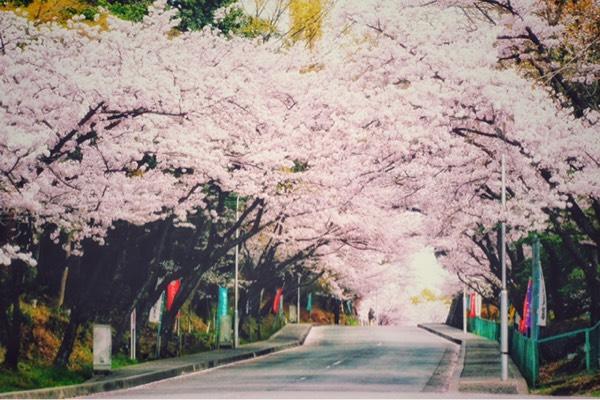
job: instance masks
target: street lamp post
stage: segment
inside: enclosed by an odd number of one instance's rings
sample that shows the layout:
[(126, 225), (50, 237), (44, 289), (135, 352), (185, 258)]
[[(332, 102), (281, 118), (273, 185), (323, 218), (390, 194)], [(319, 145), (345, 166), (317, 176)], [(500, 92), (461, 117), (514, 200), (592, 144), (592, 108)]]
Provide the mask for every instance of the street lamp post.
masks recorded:
[[(239, 244), (236, 244), (235, 249), (235, 265), (234, 288), (234, 339), (233, 348), (239, 348), (239, 312), (238, 308), (239, 292), (239, 251)], [(235, 220), (237, 225), (239, 217), (239, 195), (236, 195), (236, 209)], [(239, 229), (236, 229), (235, 235), (236, 241), (239, 237)]]
[(463, 294), (462, 298), (463, 302), (462, 306), (463, 324), (463, 333), (466, 334), (467, 332), (467, 317), (468, 319), (467, 310), (467, 293), (466, 284), (463, 290)]
[(300, 286), (301, 276), (302, 275), (298, 274), (298, 280), (297, 299), (297, 323), (300, 323)]
[[(501, 377), (502, 381), (508, 380), (508, 304), (506, 274), (506, 225), (503, 217), (501, 224), (501, 250), (500, 254), (501, 258), (502, 280), (501, 301), (501, 339), (500, 343), (501, 351)], [(506, 184), (505, 161), (505, 157), (503, 153), (502, 157), (501, 172), (502, 185), (501, 198), (503, 211), (506, 211)]]

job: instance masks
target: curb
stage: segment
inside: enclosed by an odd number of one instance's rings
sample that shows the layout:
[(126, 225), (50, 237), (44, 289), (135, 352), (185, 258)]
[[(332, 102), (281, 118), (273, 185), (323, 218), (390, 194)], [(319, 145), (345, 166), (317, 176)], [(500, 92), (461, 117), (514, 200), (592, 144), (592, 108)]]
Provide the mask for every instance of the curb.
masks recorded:
[(462, 374), (464, 368), (464, 364), (466, 352), (466, 346), (463, 345), (461, 340), (459, 344), (460, 346), (459, 353), (456, 366), (450, 379), (449, 388), (449, 392), (459, 392), (460, 384), (460, 378)]
[[(461, 383), (461, 376), (464, 369), (464, 365), (466, 353), (466, 349), (465, 340), (450, 336), (422, 324), (417, 324), (418, 327), (460, 345), (460, 351), (456, 367), (450, 381), (449, 388), (449, 392), (476, 393), (503, 393), (510, 394), (513, 388), (519, 396), (529, 394), (528, 385), (518, 369), (509, 356), (509, 367), (516, 377), (512, 378), (505, 382), (496, 382), (496, 379), (485, 380), (485, 379), (480, 380), (464, 379)], [(485, 390), (490, 388), (490, 384), (494, 385), (497, 390)]]
[(156, 381), (171, 378), (182, 375), (203, 370), (206, 370), (244, 360), (250, 359), (295, 347), (301, 346), (310, 332), (312, 327), (308, 327), (307, 331), (297, 340), (282, 344), (271, 346), (258, 350), (223, 358), (219, 360), (211, 360), (193, 363), (177, 367), (166, 368), (159, 370), (123, 378), (98, 382), (91, 382), (74, 385), (46, 388), (24, 391), (19, 391), (0, 393), (0, 399), (13, 399), (68, 398), (79, 397), (97, 393), (125, 389), (147, 384)]
[(453, 371), (450, 377), (448, 388), (448, 392), (458, 393), (460, 385), (460, 377), (464, 368), (464, 363), (466, 350), (466, 346), (464, 345), (462, 340), (455, 338), (421, 324), (417, 324), (417, 328), (418, 327), (426, 331), (441, 337), (456, 344), (460, 346), (456, 366)]
[(445, 339), (453, 342), (457, 344), (462, 346), (463, 342), (463, 340), (450, 336), (423, 325), (418, 323), (417, 327), (418, 327), (432, 333), (444, 338)]

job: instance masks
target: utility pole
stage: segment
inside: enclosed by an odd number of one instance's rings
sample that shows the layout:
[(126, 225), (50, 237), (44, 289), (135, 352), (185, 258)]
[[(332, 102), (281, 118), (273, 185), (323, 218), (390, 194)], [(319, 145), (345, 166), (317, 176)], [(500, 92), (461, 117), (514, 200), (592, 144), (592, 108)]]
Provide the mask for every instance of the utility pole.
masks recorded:
[[(234, 340), (233, 347), (238, 349), (239, 345), (239, 312), (238, 308), (239, 292), (239, 281), (239, 244), (236, 244), (235, 249), (235, 267), (234, 290)], [(239, 195), (236, 195), (236, 204), (235, 223), (238, 224), (239, 214)], [(236, 241), (239, 237), (239, 227), (235, 233)]]
[(467, 292), (466, 285), (463, 289), (462, 303), (463, 321), (463, 333), (466, 334), (467, 332), (467, 317), (468, 319), (467, 310)]
[[(501, 223), (501, 250), (500, 254), (501, 258), (502, 280), (501, 301), (501, 339), (500, 343), (501, 357), (501, 368), (502, 366), (501, 377), (502, 381), (508, 380), (508, 304), (506, 274), (506, 224), (503, 215)], [(501, 164), (501, 169), (502, 189), (501, 194), (502, 208), (505, 213), (506, 209), (506, 182), (505, 161), (505, 157), (503, 153)]]
[(300, 321), (300, 286), (301, 276), (302, 275), (298, 274), (298, 280), (297, 299), (297, 321), (296, 321), (299, 325)]

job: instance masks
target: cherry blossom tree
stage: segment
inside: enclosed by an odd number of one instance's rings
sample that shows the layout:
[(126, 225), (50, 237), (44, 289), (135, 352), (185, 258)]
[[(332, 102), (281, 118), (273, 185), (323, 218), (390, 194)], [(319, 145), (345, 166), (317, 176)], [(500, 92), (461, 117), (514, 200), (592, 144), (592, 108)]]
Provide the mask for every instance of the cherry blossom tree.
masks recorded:
[[(158, 1), (139, 25), (109, 18), (109, 30), (73, 19), (67, 30), (55, 24), (34, 24), (12, 13), (0, 12), (0, 89), (4, 94), (0, 104), (0, 199), (3, 222), (0, 263), (16, 277), (40, 261), (36, 254), (39, 238), (47, 233), (67, 251), (66, 263), (80, 263), (86, 247), (120, 240), (118, 225), (149, 228), (159, 243), (131, 299), (131, 307), (149, 307), (170, 279), (183, 278), (183, 285), (164, 324), (166, 340), (178, 310), (202, 282), (205, 272), (226, 269), (233, 247), (244, 244), (249, 278), (266, 263), (283, 274), (302, 270), (313, 276), (327, 276), (336, 295), (367, 295), (377, 288), (379, 271), (396, 276), (396, 268), (425, 243), (433, 245), (445, 266), (492, 294), (499, 275), (495, 228), (501, 219), (510, 226), (509, 239), (514, 243), (532, 231), (561, 226), (561, 218), (570, 218), (599, 250), (598, 215), (600, 142), (594, 129), (599, 115), (592, 102), (580, 97), (581, 85), (592, 87), (598, 71), (592, 54), (598, 41), (583, 36), (564, 65), (554, 63), (554, 50), (566, 48), (568, 17), (550, 21), (535, 2), (447, 1), (431, 3), (412, 1), (403, 4), (375, 0), (333, 3), (319, 29), (320, 41), (282, 47), (280, 42), (228, 37), (208, 28), (198, 32), (174, 33), (175, 13)], [(508, 200), (506, 211), (500, 205), (500, 157), (507, 158)], [(237, 218), (232, 202), (235, 197), (243, 201)], [(167, 273), (160, 268), (167, 260), (177, 266)], [(18, 303), (20, 292), (16, 290), (10, 300)], [(591, 272), (598, 262), (587, 260)], [(10, 305), (2, 303), (4, 316)]]

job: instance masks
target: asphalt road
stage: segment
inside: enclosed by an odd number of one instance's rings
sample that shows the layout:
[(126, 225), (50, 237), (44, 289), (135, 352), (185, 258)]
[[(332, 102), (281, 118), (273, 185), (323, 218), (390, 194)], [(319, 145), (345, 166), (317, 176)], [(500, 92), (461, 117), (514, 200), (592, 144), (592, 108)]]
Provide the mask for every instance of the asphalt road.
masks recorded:
[(313, 328), (304, 346), (263, 357), (223, 367), (157, 382), (136, 388), (96, 395), (97, 398), (291, 398), (400, 397), (410, 393), (443, 392), (447, 389), (458, 351), (457, 345), (416, 327), (359, 327), (323, 326)]

